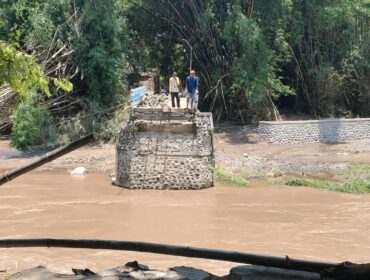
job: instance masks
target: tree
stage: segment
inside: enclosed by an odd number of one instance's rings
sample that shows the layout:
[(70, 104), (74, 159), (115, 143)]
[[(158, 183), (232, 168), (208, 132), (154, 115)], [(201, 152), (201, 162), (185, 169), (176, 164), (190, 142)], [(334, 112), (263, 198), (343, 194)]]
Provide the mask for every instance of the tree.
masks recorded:
[(20, 94), (23, 98), (27, 96), (30, 91), (41, 90), (47, 94), (50, 95), (49, 87), (48, 86), (49, 80), (43, 73), (40, 66), (35, 61), (32, 57), (17, 50), (10, 45), (0, 40), (0, 85), (9, 84), (12, 89)]
[(77, 1), (77, 7), (81, 13), (81, 27), (80, 34), (77, 34), (75, 45), (78, 63), (82, 70), (83, 77), (86, 82), (92, 101), (99, 105), (109, 104), (113, 103), (118, 96), (123, 93), (125, 68), (125, 63), (123, 45), (124, 38), (122, 32), (120, 24), (118, 20), (114, 1), (98, 1), (94, 0), (90, 1), (83, 1)]
[[(255, 20), (251, 18), (254, 2), (231, 0), (220, 1), (210, 0), (205, 1), (195, 0), (182, 2), (174, 1), (137, 1), (134, 9), (140, 6), (147, 19), (141, 20), (134, 28), (142, 30), (142, 26), (158, 27), (150, 32), (148, 40), (158, 53), (158, 42), (166, 42), (167, 48), (163, 53), (176, 54), (173, 50), (174, 46), (181, 44), (188, 53), (192, 52), (194, 60), (194, 65), (200, 76), (203, 95), (203, 109), (219, 112), (225, 116), (241, 118), (251, 117), (251, 112), (261, 111), (266, 118), (273, 118), (277, 116), (277, 112), (273, 103), (281, 94), (291, 94), (290, 86), (284, 85), (280, 77), (277, 63), (278, 57), (269, 44), (270, 38), (265, 37), (263, 30)], [(166, 74), (166, 67), (161, 61), (157, 61), (162, 73)], [(183, 60), (181, 56), (171, 57), (172, 61)], [(150, 24), (154, 19), (158, 24)], [(276, 113), (271, 115), (271, 111)]]

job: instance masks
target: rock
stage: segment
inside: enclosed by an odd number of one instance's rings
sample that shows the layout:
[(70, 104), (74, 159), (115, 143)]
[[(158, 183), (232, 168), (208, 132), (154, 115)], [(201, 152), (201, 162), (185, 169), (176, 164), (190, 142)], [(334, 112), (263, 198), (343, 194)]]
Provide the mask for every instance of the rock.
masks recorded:
[(279, 170), (275, 170), (274, 173), (274, 177), (280, 177), (284, 174)]
[(370, 279), (370, 264), (363, 264), (359, 265), (347, 262), (343, 263), (336, 267), (323, 270), (321, 274), (317, 273), (283, 269), (269, 267), (250, 265), (243, 265), (232, 268), (229, 274), (222, 277), (217, 276), (200, 269), (182, 266), (175, 267), (165, 270), (159, 270), (153, 269), (134, 261), (126, 264), (126, 265), (108, 269), (98, 273), (94, 273), (88, 269), (72, 269), (75, 275), (60, 274), (51, 272), (47, 268), (40, 266), (22, 271), (6, 277), (7, 280), (38, 280), (42, 279), (55, 280), (104, 280), (198, 280), (317, 280), (321, 279), (326, 280), (366, 280)]
[(136, 261), (129, 262), (125, 264), (125, 267), (135, 270), (149, 270), (149, 267), (145, 265), (139, 264), (138, 261), (134, 260)]
[(182, 276), (186, 279), (197, 280), (206, 280), (215, 278), (217, 277), (203, 270), (192, 268), (191, 267), (179, 266), (180, 267), (175, 267), (170, 269), (172, 270), (178, 273), (178, 274)]
[(345, 262), (334, 268), (325, 269), (325, 270), (321, 272), (321, 279), (326, 280), (345, 280), (349, 279), (354, 280), (366, 280), (370, 279), (370, 264), (354, 264), (350, 262)]
[(72, 272), (76, 275), (82, 275), (87, 276), (92, 275), (96, 275), (96, 273), (87, 268), (83, 269), (78, 269), (72, 268)]
[(237, 280), (319, 280), (321, 276), (317, 273), (314, 273), (298, 271), (282, 269), (268, 267), (248, 265), (245, 265), (232, 268), (229, 275), (227, 277), (228, 279)]
[(248, 154), (247, 153), (243, 153), (244, 158), (245, 157), (248, 157)]
[(271, 170), (270, 172), (266, 173), (266, 176), (269, 177), (273, 177), (275, 178), (280, 177), (284, 174), (279, 170), (275, 169)]
[(73, 175), (83, 175), (87, 173), (87, 169), (84, 167), (79, 167), (75, 168), (73, 171), (72, 170), (70, 174)]
[[(40, 266), (30, 269), (28, 269), (12, 275), (5, 279), (9, 280), (39, 280), (43, 279), (54, 280), (98, 280), (102, 279), (111, 280), (160, 280), (187, 280), (185, 279), (193, 280), (193, 278), (186, 278), (179, 273), (173, 270), (152, 270), (143, 265), (139, 264), (136, 262), (130, 262), (137, 267), (123, 266), (102, 271), (96, 274), (88, 269), (73, 269), (74, 275), (61, 274), (50, 272), (47, 268)], [(194, 278), (194, 280), (201, 280), (205, 278)]]
[(76, 279), (75, 276), (71, 276), (67, 278), (66, 275), (62, 275), (53, 273), (49, 271), (46, 267), (40, 266), (34, 268), (25, 270), (12, 275), (7, 279), (16, 280), (37, 280), (44, 279), (53, 280), (72, 279)]

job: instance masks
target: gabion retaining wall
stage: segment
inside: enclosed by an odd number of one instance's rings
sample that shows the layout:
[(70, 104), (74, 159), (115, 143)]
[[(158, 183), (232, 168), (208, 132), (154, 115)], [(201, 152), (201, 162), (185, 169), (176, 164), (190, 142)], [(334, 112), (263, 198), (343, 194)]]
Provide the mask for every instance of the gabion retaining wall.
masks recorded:
[(370, 139), (370, 118), (359, 118), (357, 119), (330, 119), (320, 120), (298, 121), (281, 121), (277, 122), (263, 121), (259, 122), (258, 133), (266, 141), (272, 143), (342, 143), (353, 140)]
[(133, 111), (130, 124), (120, 131), (116, 148), (116, 185), (132, 189), (199, 189), (213, 186), (213, 174), (215, 165), (213, 145), (213, 126), (212, 115), (208, 113), (193, 112), (186, 109), (177, 109), (171, 112), (165, 112), (161, 109), (137, 108)]

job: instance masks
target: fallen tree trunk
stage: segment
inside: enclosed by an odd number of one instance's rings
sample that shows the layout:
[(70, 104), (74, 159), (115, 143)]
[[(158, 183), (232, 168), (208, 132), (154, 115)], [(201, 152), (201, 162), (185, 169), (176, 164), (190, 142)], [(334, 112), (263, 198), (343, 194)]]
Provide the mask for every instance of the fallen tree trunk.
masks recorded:
[(2, 176), (0, 178), (0, 185), (1, 185), (17, 177), (37, 168), (38, 167), (70, 152), (83, 146), (97, 139), (97, 135), (93, 133), (88, 135), (68, 144), (48, 153), (36, 160), (26, 165), (16, 169), (7, 172)]
[(211, 259), (225, 261), (271, 267), (319, 273), (325, 269), (334, 268), (338, 265), (333, 263), (316, 262), (297, 259), (293, 259), (286, 257), (277, 257), (244, 253), (233, 251), (218, 250), (172, 245), (166, 245), (154, 243), (127, 241), (97, 240), (82, 240), (60, 239), (45, 239), (8, 239), (0, 240), (0, 248), (29, 247), (51, 247), (74, 248), (97, 249), (122, 250), (144, 252), (170, 255), (197, 258)]

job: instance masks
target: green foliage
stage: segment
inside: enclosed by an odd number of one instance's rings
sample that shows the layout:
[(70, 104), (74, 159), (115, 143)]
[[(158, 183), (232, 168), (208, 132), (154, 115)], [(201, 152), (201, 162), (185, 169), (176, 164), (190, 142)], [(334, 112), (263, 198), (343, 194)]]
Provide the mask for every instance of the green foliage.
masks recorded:
[(35, 94), (31, 94), (25, 101), (20, 103), (13, 116), (12, 115), (13, 123), (11, 138), (12, 147), (13, 146), (19, 149), (23, 149), (43, 144), (49, 139), (49, 126), (52, 122), (52, 117), (49, 111), (39, 105), (39, 97)]
[[(257, 0), (251, 1), (229, 0), (200, 0), (178, 1), (137, 0), (127, 1), (118, 0), (100, 1), (78, 0), (2, 0), (0, 4), (0, 38), (1, 42), (0, 83), (8, 82), (24, 96), (31, 90), (40, 89), (53, 95), (65, 94), (61, 89), (70, 90), (72, 85), (62, 78), (70, 78), (79, 95), (87, 98), (85, 109), (97, 112), (120, 102), (125, 91), (126, 75), (138, 77), (138, 72), (157, 70), (160, 75), (167, 78), (172, 71), (177, 71), (183, 80), (187, 75), (191, 50), (194, 66), (200, 78), (201, 109), (215, 111), (221, 116), (252, 121), (264, 118), (278, 118), (278, 106), (295, 113), (307, 113), (315, 117), (342, 116), (370, 116), (370, 7), (369, 0), (349, 0), (327, 1), (303, 0)], [(37, 63), (44, 69), (52, 69), (48, 73), (52, 80), (44, 78)], [(61, 62), (52, 55), (61, 50)], [(24, 76), (21, 71), (30, 74)]]
[(329, 190), (347, 193), (370, 193), (370, 165), (362, 164), (351, 164), (347, 170), (338, 174), (338, 177), (343, 177), (343, 182), (335, 182), (331, 181), (314, 179), (310, 178), (292, 178), (286, 181), (285, 184), (291, 186), (306, 186)]
[(42, 72), (40, 67), (31, 56), (30, 56), (18, 51), (13, 47), (9, 45), (2, 41), (0, 41), (0, 86), (5, 85), (3, 84), (8, 83), (12, 89), (19, 93), (21, 97), (25, 97), (29, 91), (33, 91), (37, 89), (41, 90), (47, 94), (50, 95), (48, 84), (48, 80)]
[(370, 165), (366, 164), (349, 164), (349, 165), (348, 169), (344, 171), (337, 174), (340, 177), (347, 181), (359, 179), (366, 180), (370, 180)]
[(309, 112), (316, 116), (331, 116), (354, 115), (367, 116), (370, 112), (369, 107), (365, 104), (369, 102), (369, 68), (370, 56), (369, 52), (370, 34), (370, 8), (368, 0), (342, 0), (338, 1), (294, 1), (293, 11), (296, 16), (288, 30), (291, 34), (290, 44), (293, 51), (294, 59), (288, 69), (297, 74), (296, 78), (299, 82), (296, 89), (300, 93), (297, 100), (306, 105)]
[(103, 141), (108, 141), (115, 142), (118, 132), (127, 122), (129, 118), (129, 107), (120, 107), (115, 112), (108, 114), (104, 114), (104, 112), (98, 113), (84, 113), (78, 114), (72, 118), (60, 120), (53, 131), (52, 140), (47, 144), (51, 147), (61, 146), (67, 144), (92, 131), (93, 131), (99, 135), (99, 139)]
[(315, 179), (305, 178), (293, 178), (288, 180), (285, 184), (291, 186), (306, 186), (333, 191), (348, 193), (359, 193), (361, 194), (366, 193), (370, 193), (370, 181), (363, 179), (357, 179), (347, 182), (341, 183)]
[(42, 4), (46, 2), (45, 0), (4, 0), (0, 2), (0, 20), (4, 22), (4, 26), (0, 30), (0, 39), (15, 44), (23, 45), (25, 38), (28, 34), (32, 32), (32, 22), (30, 18), (31, 17), (36, 14)]
[(293, 177), (293, 178), (290, 179), (285, 182), (286, 185), (291, 186), (309, 186), (309, 182), (306, 179)]
[(56, 88), (57, 89), (61, 89), (67, 92), (71, 92), (73, 89), (73, 84), (67, 80), (65, 79), (59, 79), (53, 78), (52, 80), (54, 85)]
[[(12, 89), (20, 94), (21, 98), (25, 98), (30, 91), (42, 90), (50, 97), (50, 91), (49, 86), (51, 81), (56, 88), (71, 92), (73, 85), (68, 81), (63, 79), (49, 78), (44, 75), (40, 66), (34, 57), (23, 51), (17, 49), (39, 48), (43, 45), (50, 46), (53, 30), (53, 26), (50, 19), (42, 15), (43, 5), (45, 1), (39, 0), (40, 1), (19, 0), (17, 1), (3, 1), (0, 5), (0, 38), (0, 86), (8, 82)], [(37, 28), (42, 25), (45, 28)]]
[(271, 92), (275, 98), (282, 94), (291, 94), (292, 92), (288, 87), (282, 84), (280, 78), (276, 77), (273, 59), (273, 53), (265, 42), (262, 30), (254, 20), (250, 19), (244, 14), (239, 5), (234, 5), (231, 10), (223, 32), (223, 38), (225, 39), (226, 45), (231, 53), (230, 57), (233, 57), (233, 77), (235, 78), (232, 87), (232, 91), (244, 91), (247, 95), (252, 103), (261, 103), (265, 98), (267, 92)]
[[(368, 0), (315, 1), (311, 0), (256, 0), (250, 1), (228, 0), (223, 1), (209, 0), (205, 1), (193, 0), (182, 2), (173, 1), (170, 6), (166, 1), (147, 0), (149, 1), (129, 1), (134, 4), (126, 6), (130, 15), (130, 29), (135, 31), (135, 41), (143, 52), (140, 58), (150, 54), (155, 63), (149, 64), (159, 67), (163, 76), (168, 76), (168, 66), (175, 61), (185, 61), (189, 59), (190, 49), (187, 42), (192, 46), (193, 64), (201, 75), (201, 91), (208, 107), (204, 108), (249, 118), (254, 116), (244, 112), (254, 112), (266, 110), (277, 113), (275, 105), (285, 106), (291, 112), (310, 114), (315, 117), (340, 116), (369, 116), (370, 88), (370, 5)], [(187, 57), (173, 51), (175, 45), (181, 43), (187, 52)], [(261, 114), (257, 117), (267, 117), (272, 114)]]
[(0, 40), (0, 86), (7, 84), (16, 92), (20, 94), (21, 99), (26, 98), (29, 92), (39, 90), (43, 91), (46, 95), (50, 96), (49, 81), (51, 80), (57, 88), (63, 89), (65, 91), (69, 92), (73, 89), (73, 85), (68, 81), (64, 79), (49, 78), (45, 76), (41, 69), (32, 56), (26, 54), (16, 50), (14, 47)]
[(76, 48), (78, 64), (80, 65), (85, 80), (89, 90), (90, 96), (92, 101), (98, 104), (114, 104), (116, 96), (123, 93), (123, 78), (125, 71), (125, 62), (122, 42), (124, 39), (119, 21), (118, 22), (117, 13), (114, 5), (114, 1), (111, 0), (107, 1), (79, 1), (79, 6), (83, 11), (81, 26), (81, 33), (76, 40)]
[(249, 182), (242, 176), (241, 175), (230, 172), (222, 168), (218, 167), (217, 167), (215, 172), (216, 180), (217, 180), (224, 183), (243, 187), (248, 186)]

